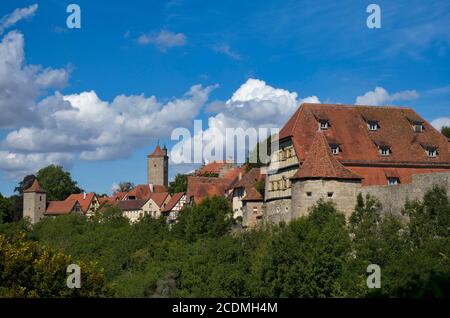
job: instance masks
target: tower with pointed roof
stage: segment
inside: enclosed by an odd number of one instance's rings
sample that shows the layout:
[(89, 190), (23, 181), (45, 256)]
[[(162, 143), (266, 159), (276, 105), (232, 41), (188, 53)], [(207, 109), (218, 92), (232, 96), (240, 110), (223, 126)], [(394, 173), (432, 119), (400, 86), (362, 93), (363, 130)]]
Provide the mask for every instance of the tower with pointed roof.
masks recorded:
[(32, 225), (38, 222), (43, 218), (46, 209), (46, 193), (39, 183), (37, 179), (35, 179), (32, 185), (23, 192), (23, 217), (29, 219)]
[(361, 183), (362, 177), (343, 166), (334, 156), (331, 152), (329, 143), (322, 131), (317, 131), (312, 142), (309, 150), (302, 165), (291, 179), (292, 183), (292, 219), (308, 214), (310, 208), (316, 204), (317, 200), (322, 199), (326, 201), (332, 201), (336, 206), (338, 210), (349, 216), (352, 212), (356, 203), (356, 198), (361, 188)]
[(168, 160), (169, 158), (167, 154), (167, 149), (165, 145), (162, 150), (158, 144), (153, 152), (147, 156), (147, 183), (154, 185), (162, 185), (168, 188)]

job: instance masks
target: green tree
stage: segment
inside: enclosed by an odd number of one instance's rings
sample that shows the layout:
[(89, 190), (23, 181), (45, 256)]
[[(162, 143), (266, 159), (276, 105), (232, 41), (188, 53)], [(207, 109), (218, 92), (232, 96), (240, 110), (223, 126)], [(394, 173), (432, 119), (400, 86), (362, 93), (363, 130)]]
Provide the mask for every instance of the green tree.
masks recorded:
[(0, 223), (11, 222), (13, 221), (15, 212), (14, 211), (14, 207), (11, 199), (9, 198), (3, 197), (1, 193), (0, 194)]
[(81, 193), (83, 190), (77, 186), (77, 182), (73, 180), (70, 173), (66, 171), (65, 172), (61, 166), (51, 165), (39, 170), (36, 176), (38, 179), (42, 187), (46, 190), (47, 194), (47, 200), (52, 201), (64, 200), (71, 194)]
[(174, 181), (170, 182), (169, 187), (169, 193), (172, 194), (182, 192), (186, 192), (187, 190), (187, 182), (188, 176), (186, 175), (181, 174), (177, 174), (175, 177)]
[(410, 221), (408, 225), (412, 243), (417, 247), (422, 246), (427, 241), (432, 239), (445, 238), (450, 237), (450, 204), (445, 188), (435, 186), (424, 195), (423, 201), (417, 201), (407, 202), (403, 213), (409, 217)]
[(81, 261), (77, 263), (81, 269), (81, 284), (82, 288), (69, 289), (66, 284), (67, 276), (66, 270), (68, 265), (72, 263), (71, 257), (47, 247), (39, 245), (38, 243), (26, 240), (25, 235), (21, 234), (11, 240), (6, 239), (4, 236), (0, 236), (0, 297), (94, 297), (107, 296), (111, 295), (111, 291), (108, 287), (102, 271), (98, 269), (95, 263)]
[(117, 189), (116, 188), (115, 193), (120, 192), (128, 192), (133, 189), (135, 188), (135, 187), (134, 183), (130, 182), (126, 182), (124, 181), (119, 183)]
[(30, 187), (36, 178), (36, 176), (34, 175), (28, 175), (24, 177), (22, 181), (20, 181), (18, 185), (15, 187), (14, 191), (18, 193), (21, 195), (23, 194), (23, 191)]
[(174, 233), (190, 242), (192, 242), (200, 238), (210, 238), (223, 236), (230, 231), (234, 221), (232, 217), (233, 213), (228, 201), (223, 197), (216, 196), (211, 198), (205, 198), (200, 204), (192, 206), (187, 206), (181, 211), (177, 222), (173, 227)]
[(441, 133), (448, 138), (450, 138), (450, 127), (446, 126), (443, 126), (441, 129)]

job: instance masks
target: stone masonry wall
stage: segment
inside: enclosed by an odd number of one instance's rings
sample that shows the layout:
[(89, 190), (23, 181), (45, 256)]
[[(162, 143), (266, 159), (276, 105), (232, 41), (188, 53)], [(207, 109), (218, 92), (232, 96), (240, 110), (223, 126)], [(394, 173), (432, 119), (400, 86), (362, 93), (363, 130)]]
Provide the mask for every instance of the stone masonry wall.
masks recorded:
[[(316, 204), (319, 199), (322, 199), (326, 201), (331, 201), (335, 204), (337, 209), (349, 217), (353, 211), (356, 203), (356, 198), (361, 188), (361, 184), (359, 181), (345, 180), (314, 180), (296, 181), (293, 183), (292, 208), (292, 220), (308, 214), (309, 209)], [(309, 192), (311, 196), (307, 196)]]
[(361, 188), (361, 192), (365, 197), (367, 193), (374, 196), (381, 202), (384, 213), (399, 213), (404, 206), (406, 200), (422, 199), (425, 193), (435, 185), (442, 186), (447, 189), (447, 193), (450, 197), (450, 173), (444, 173), (417, 174), (412, 176), (412, 182), (408, 184), (401, 184), (390, 186), (369, 186)]

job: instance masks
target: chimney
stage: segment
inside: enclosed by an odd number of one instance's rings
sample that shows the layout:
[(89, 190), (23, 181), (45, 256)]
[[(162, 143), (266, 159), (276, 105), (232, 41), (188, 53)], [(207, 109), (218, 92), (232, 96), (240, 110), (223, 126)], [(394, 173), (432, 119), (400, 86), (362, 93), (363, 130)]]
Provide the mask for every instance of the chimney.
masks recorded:
[(241, 180), (242, 178), (242, 172), (239, 172), (238, 180)]
[(83, 200), (86, 200), (86, 192), (83, 192)]
[(150, 192), (152, 192), (153, 194), (154, 190), (154, 185), (153, 184), (149, 184)]

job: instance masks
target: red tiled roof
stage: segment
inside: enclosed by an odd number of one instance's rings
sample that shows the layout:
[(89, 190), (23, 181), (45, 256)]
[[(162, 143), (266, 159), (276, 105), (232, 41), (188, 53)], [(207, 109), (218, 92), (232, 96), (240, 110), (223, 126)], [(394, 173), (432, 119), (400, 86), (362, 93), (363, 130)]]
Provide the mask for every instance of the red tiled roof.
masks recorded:
[(362, 178), (344, 167), (332, 154), (328, 143), (323, 132), (317, 131), (309, 150), (303, 163), (292, 179), (306, 179), (313, 178), (336, 179), (362, 179)]
[(35, 179), (30, 187), (23, 191), (25, 193), (46, 193), (46, 192), (40, 185), (37, 179)]
[(118, 200), (122, 200), (125, 196), (128, 193), (126, 192), (115, 192), (113, 196), (115, 198)]
[(220, 196), (224, 196), (226, 191), (229, 187), (232, 180), (227, 179), (223, 178), (207, 177), (189, 176), (188, 179), (187, 191), (187, 195), (189, 198), (194, 197), (194, 201), (197, 203), (201, 202), (205, 197)]
[(242, 201), (262, 201), (263, 199), (262, 195), (257, 191), (255, 187), (249, 187), (247, 188), (246, 189), (246, 194)]
[[(402, 162), (431, 164), (442, 163), (450, 164), (450, 155), (447, 139), (439, 132), (410, 108), (343, 105), (325, 104), (317, 104), (303, 103), (280, 131), (279, 136), (280, 140), (288, 137), (292, 137), (296, 153), (300, 162), (304, 161), (315, 134), (318, 129), (318, 116), (329, 118), (330, 127), (323, 132), (326, 137), (338, 141), (344, 150), (336, 158), (342, 162)], [(438, 158), (429, 158), (420, 144), (434, 144), (440, 152)], [(386, 157), (380, 156), (376, 143), (381, 142), (391, 146), (391, 155)], [(368, 118), (377, 120), (380, 128), (375, 131), (368, 131), (367, 123)], [(414, 132), (411, 125), (411, 120), (423, 122), (424, 130), (420, 132)]]
[(185, 192), (181, 192), (179, 193), (174, 193), (170, 200), (169, 201), (166, 205), (162, 210), (162, 212), (167, 212), (171, 211), (174, 207), (181, 199), (186, 193)]
[(117, 197), (99, 197), (98, 200), (100, 205), (115, 205), (118, 201)]
[(244, 187), (244, 188), (253, 186), (259, 181), (264, 181), (265, 179), (265, 175), (260, 174), (260, 168), (253, 168), (249, 171), (244, 175), (243, 175), (242, 179), (233, 184), (233, 189), (237, 188)]
[(164, 192), (160, 193), (151, 193), (150, 195), (150, 199), (151, 199), (156, 203), (158, 207), (161, 207), (166, 200), (169, 195), (169, 193), (167, 192)]
[(123, 201), (118, 201), (116, 205), (117, 207), (123, 211), (138, 210), (139, 210), (149, 201), (147, 200), (125, 200)]
[(225, 161), (213, 161), (201, 167), (201, 168), (197, 170), (196, 175), (200, 176), (206, 174), (219, 174), (221, 169), (228, 163)]
[(77, 200), (66, 200), (64, 201), (50, 201), (46, 210), (45, 215), (61, 215), (68, 214), (73, 211), (78, 202)]
[(148, 155), (148, 157), (162, 157), (166, 156), (165, 152), (161, 149), (159, 145), (157, 145), (157, 146), (154, 151), (154, 152)]
[(78, 201), (83, 212), (84, 213), (88, 212), (89, 207), (96, 196), (95, 193), (91, 192), (86, 194), (86, 198), (84, 198), (84, 194), (83, 193), (77, 194), (72, 194), (64, 201)]
[(138, 185), (127, 193), (126, 194), (122, 199), (125, 198), (129, 198), (127, 197), (133, 196), (138, 200), (146, 199), (147, 200), (150, 198), (152, 193), (162, 193), (167, 192), (167, 188), (165, 186), (161, 185), (153, 185), (153, 192), (150, 191), (150, 185), (146, 184), (144, 185)]

